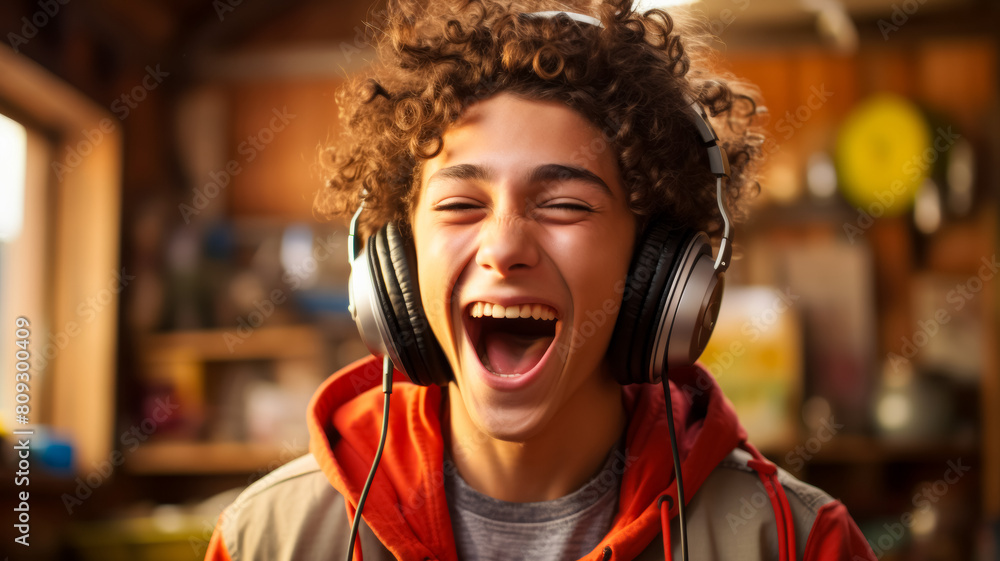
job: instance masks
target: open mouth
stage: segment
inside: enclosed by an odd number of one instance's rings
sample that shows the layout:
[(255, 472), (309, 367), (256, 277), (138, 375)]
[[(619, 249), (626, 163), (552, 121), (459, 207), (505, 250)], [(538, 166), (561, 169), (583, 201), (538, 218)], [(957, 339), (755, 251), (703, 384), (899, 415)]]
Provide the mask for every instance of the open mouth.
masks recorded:
[(508, 306), (483, 302), (474, 302), (468, 306), (465, 324), (471, 341), (483, 366), (490, 372), (501, 377), (514, 377), (529, 371), (539, 363), (555, 338), (558, 320), (555, 309), (543, 304), (527, 304)]

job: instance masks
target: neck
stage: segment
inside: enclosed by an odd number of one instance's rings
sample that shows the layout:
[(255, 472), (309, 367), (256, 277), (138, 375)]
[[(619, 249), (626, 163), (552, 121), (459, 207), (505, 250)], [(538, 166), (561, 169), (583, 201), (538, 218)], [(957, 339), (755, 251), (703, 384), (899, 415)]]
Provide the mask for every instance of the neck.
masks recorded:
[(449, 384), (449, 422), (447, 427), (451, 456), (461, 477), (475, 490), (493, 498), (510, 502), (537, 502), (555, 499), (569, 494), (583, 486), (600, 470), (612, 448), (619, 439), (626, 424), (620, 386), (610, 378), (600, 387), (581, 387), (540, 431), (523, 442), (515, 442), (500, 440), (480, 431), (470, 419), (456, 384)]

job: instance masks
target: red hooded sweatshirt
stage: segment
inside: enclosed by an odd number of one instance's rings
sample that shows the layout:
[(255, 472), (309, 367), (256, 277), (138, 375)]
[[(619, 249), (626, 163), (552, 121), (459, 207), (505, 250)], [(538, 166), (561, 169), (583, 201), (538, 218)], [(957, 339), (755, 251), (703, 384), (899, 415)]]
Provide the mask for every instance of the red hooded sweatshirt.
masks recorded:
[[(831, 560), (876, 560), (867, 542), (841, 503), (776, 468), (747, 443), (747, 436), (729, 403), (706, 371), (698, 366), (671, 371), (673, 412), (676, 419), (687, 505), (689, 551), (692, 559), (782, 559)], [(286, 558), (277, 552), (290, 552), (287, 558), (304, 559), (320, 550), (316, 558), (342, 558), (345, 550), (323, 551), (319, 543), (301, 547), (303, 541), (323, 542), (330, 532), (345, 543), (355, 508), (376, 452), (382, 418), (381, 362), (373, 358), (358, 361), (330, 377), (318, 390), (309, 408), (310, 455), (311, 470), (278, 470), (252, 486), (223, 513), (211, 541), (206, 560)], [(380, 543), (397, 559), (458, 560), (444, 488), (444, 451), (441, 422), (442, 388), (413, 386), (396, 373), (384, 453), (363, 511), (363, 519)], [(678, 523), (673, 520), (673, 541), (661, 531), (676, 515), (676, 490), (661, 386), (625, 386), (622, 399), (629, 419), (626, 438), (627, 465), (621, 479), (619, 509), (605, 538), (584, 560), (648, 559), (670, 550), (676, 560)], [(319, 516), (300, 503), (282, 497), (296, 496), (293, 487), (311, 479), (311, 485), (330, 486), (346, 501), (337, 501), (338, 527), (326, 527), (327, 515), (322, 516), (321, 533), (311, 526)], [(317, 501), (319, 494), (313, 489), (306, 495)], [(361, 559), (360, 547), (355, 549), (355, 559)]]

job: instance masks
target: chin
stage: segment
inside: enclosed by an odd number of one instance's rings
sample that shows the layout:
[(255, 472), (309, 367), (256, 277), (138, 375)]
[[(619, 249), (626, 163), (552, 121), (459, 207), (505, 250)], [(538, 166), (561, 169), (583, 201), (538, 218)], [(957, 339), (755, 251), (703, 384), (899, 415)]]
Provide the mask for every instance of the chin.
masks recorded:
[(466, 391), (458, 390), (464, 407), (469, 418), (475, 426), (484, 436), (497, 440), (522, 443), (530, 440), (541, 432), (552, 418), (555, 408), (553, 403), (523, 403), (519, 404), (499, 403), (489, 395), (490, 390), (476, 391), (469, 387)]

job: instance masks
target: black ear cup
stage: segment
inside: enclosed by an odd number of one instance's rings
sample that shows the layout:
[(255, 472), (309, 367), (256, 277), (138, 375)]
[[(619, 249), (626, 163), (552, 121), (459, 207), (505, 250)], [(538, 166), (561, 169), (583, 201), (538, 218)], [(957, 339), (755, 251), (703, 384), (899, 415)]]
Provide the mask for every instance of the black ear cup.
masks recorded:
[(617, 380), (623, 384), (641, 383), (647, 381), (652, 342), (654, 338), (660, 311), (667, 297), (667, 289), (675, 272), (678, 250), (691, 237), (691, 233), (671, 227), (663, 219), (649, 224), (636, 246), (624, 289), (622, 303), (609, 347), (608, 354)]
[(406, 374), (413, 383), (420, 385), (447, 385), (452, 376), (449, 364), (429, 325), (422, 306), (416, 272), (409, 264), (416, 262), (412, 245), (406, 237), (401, 234), (395, 224), (390, 224), (384, 226), (369, 239), (367, 248), (368, 264), (374, 286), (378, 306), (385, 318), (389, 337), (388, 344), (393, 346), (400, 363), (396, 366)]

